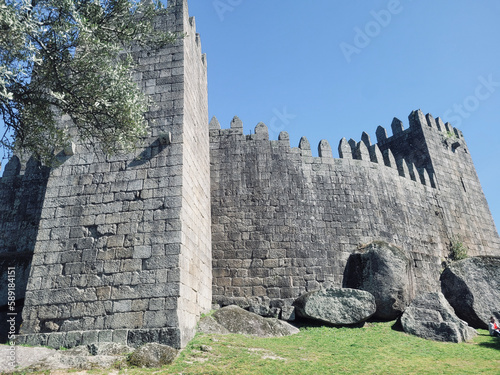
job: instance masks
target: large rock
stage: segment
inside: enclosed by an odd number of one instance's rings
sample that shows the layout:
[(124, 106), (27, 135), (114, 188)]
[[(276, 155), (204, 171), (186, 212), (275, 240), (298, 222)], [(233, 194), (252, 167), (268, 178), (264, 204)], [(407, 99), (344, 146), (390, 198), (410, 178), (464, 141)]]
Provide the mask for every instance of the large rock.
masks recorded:
[(371, 293), (375, 298), (377, 308), (373, 318), (384, 320), (392, 320), (398, 318), (409, 304), (414, 296), (413, 288), (412, 261), (404, 251), (396, 247), (383, 242), (374, 242), (359, 250), (349, 256), (344, 273), (343, 287), (363, 290)]
[(197, 329), (200, 332), (207, 334), (230, 334), (231, 332), (226, 328), (220, 324), (211, 316), (205, 316), (200, 319)]
[(310, 292), (299, 297), (294, 303), (296, 314), (301, 317), (316, 320), (338, 326), (351, 325), (362, 323), (371, 317), (376, 312), (375, 298), (371, 293), (361, 290), (345, 288), (339, 288), (337, 289), (329, 289)]
[(467, 323), (456, 316), (452, 308), (442, 293), (427, 293), (421, 295), (412, 301), (410, 305), (405, 311), (401, 318), (401, 323), (403, 328), (406, 333), (418, 336), (423, 338), (437, 341), (454, 342), (456, 343), (471, 340), (477, 333), (473, 328), (469, 327)]
[(41, 361), (45, 361), (47, 358), (52, 357), (59, 352), (53, 349), (43, 347), (33, 347), (15, 346), (15, 356), (16, 362), (14, 366), (12, 366), (12, 361), (11, 352), (7, 346), (0, 346), (0, 374), (8, 374), (16, 371), (20, 371), (26, 368), (34, 365)]
[[(245, 310), (237, 306), (227, 306), (218, 310), (210, 317), (205, 317), (199, 327), (212, 327), (205, 329), (214, 333), (225, 333), (226, 330), (230, 333), (253, 335), (261, 337), (271, 337), (291, 335), (300, 332), (297, 328), (283, 321), (272, 318), (265, 318)], [(211, 319), (217, 323), (214, 325), (209, 322)]]
[(175, 349), (169, 346), (156, 343), (149, 343), (142, 346), (137, 349), (130, 355), (129, 360), (129, 364), (139, 367), (161, 367), (170, 364), (176, 357), (179, 352)]
[(441, 287), (443, 293), (456, 312), (457, 316), (469, 323), (473, 327), (478, 328), (487, 329), (490, 317), (493, 315), (500, 320), (500, 258), (496, 257), (473, 257), (451, 263), (444, 271), (441, 276)]

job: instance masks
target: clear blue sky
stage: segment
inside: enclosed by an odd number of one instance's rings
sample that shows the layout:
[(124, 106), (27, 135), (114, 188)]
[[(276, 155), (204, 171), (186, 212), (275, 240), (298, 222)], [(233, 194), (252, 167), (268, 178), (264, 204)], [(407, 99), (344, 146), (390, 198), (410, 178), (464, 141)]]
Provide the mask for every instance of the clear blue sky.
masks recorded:
[(408, 115), (416, 108), (440, 118), (463, 131), (494, 218), (498, 226), (500, 222), (500, 135), (500, 0), (475, 1), (455, 0), (386, 0), (380, 1), (342, 0), (188, 0), (191, 15), (196, 17), (197, 29), (201, 35), (202, 47), (208, 58), (209, 108), (210, 118), (215, 114), (223, 128), (228, 127), (233, 115), (239, 115), (248, 134), (260, 120), (269, 126), (271, 139), (276, 139), (282, 129), (290, 134), (292, 146), (297, 146), (301, 136), (306, 136), (315, 150), (321, 139), (327, 139), (338, 157), (336, 150), (341, 137), (359, 141), (364, 130), (376, 141), (375, 132), (378, 125), (387, 127), (389, 135), (392, 118), (397, 117), (408, 126)]
[(189, 0), (190, 15), (196, 16), (197, 29), (201, 36), (203, 50), (208, 57), (209, 101), (210, 117), (216, 115), (223, 127), (228, 127), (233, 116), (238, 115), (244, 123), (245, 132), (249, 133), (261, 121), (269, 126), (271, 139), (276, 139), (282, 129), (290, 134), (292, 145), (297, 146), (301, 136), (307, 136), (314, 150), (321, 139), (327, 139), (336, 153), (339, 140), (343, 137), (359, 140), (363, 131), (368, 132), (374, 141), (377, 125), (385, 126), (389, 131), (393, 117), (398, 117), (407, 125), (410, 112), (418, 108), (451, 123), (463, 131), (496, 224), (500, 224), (499, 126), (500, 110), (500, 0), (471, 1), (457, 0), (371, 0)]

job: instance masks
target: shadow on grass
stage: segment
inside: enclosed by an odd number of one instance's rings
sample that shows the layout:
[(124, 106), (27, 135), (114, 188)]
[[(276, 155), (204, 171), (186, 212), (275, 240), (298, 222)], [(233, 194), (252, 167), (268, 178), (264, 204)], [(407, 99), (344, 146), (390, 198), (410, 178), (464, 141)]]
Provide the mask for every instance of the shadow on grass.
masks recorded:
[(500, 338), (495, 338), (491, 341), (487, 342), (482, 342), (478, 344), (480, 346), (492, 349), (495, 349), (500, 350)]
[(356, 323), (358, 324), (344, 325), (336, 325), (321, 321), (299, 317), (292, 321), (287, 322), (297, 328), (316, 328), (320, 327), (341, 328), (352, 328), (352, 329), (364, 327), (366, 322)]
[(402, 327), (401, 320), (399, 319), (397, 319), (391, 327), (392, 330), (400, 332), (404, 332), (403, 325)]

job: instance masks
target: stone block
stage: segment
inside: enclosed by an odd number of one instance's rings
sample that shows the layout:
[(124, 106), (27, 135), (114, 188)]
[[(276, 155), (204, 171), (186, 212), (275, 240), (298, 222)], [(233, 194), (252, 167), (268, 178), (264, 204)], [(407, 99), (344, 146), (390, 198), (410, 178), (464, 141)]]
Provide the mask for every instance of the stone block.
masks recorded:
[(114, 301), (113, 304), (113, 312), (129, 312), (131, 311), (131, 307), (132, 301), (130, 300), (120, 300), (118, 301)]
[(98, 338), (99, 342), (113, 342), (112, 337), (113, 339), (113, 331), (109, 330), (100, 330), (102, 331), (98, 331)]
[(133, 247), (129, 247), (125, 248), (121, 247), (123, 248), (116, 248), (115, 251), (116, 256), (115, 254), (116, 259), (125, 259), (132, 258), (134, 250)]
[(115, 273), (120, 271), (121, 260), (108, 260), (103, 262), (103, 271), (106, 273)]
[(124, 239), (125, 239), (124, 235), (112, 235), (114, 236), (109, 236), (107, 240), (107, 247), (109, 248), (118, 247), (122, 247), (124, 243)]
[(49, 334), (30, 334), (26, 336), (25, 344), (31, 346), (48, 346), (48, 342)]
[(166, 311), (162, 310), (160, 311), (146, 311), (144, 314), (144, 327), (149, 328), (160, 328), (177, 324), (177, 314), (175, 310)]
[(48, 335), (47, 346), (51, 348), (55, 348), (58, 349), (64, 347), (66, 333), (55, 332)]
[(87, 345), (99, 342), (99, 335), (100, 331), (96, 330), (92, 330), (90, 331), (84, 331), (82, 334), (82, 345)]
[(152, 249), (150, 245), (142, 245), (138, 246), (134, 246), (133, 257), (143, 259), (150, 258), (152, 254)]
[(85, 233), (85, 232), (83, 227), (78, 227), (74, 228), (71, 228), (70, 230), (69, 237), (72, 238), (79, 238), (84, 237)]
[[(146, 343), (153, 342), (160, 342), (160, 330), (156, 329), (134, 329), (128, 331), (127, 345), (134, 348), (140, 347)], [(178, 345), (181, 343), (177, 342), (176, 344)]]
[(143, 312), (128, 312), (126, 313), (116, 313), (112, 315), (106, 316), (105, 321), (105, 327), (109, 329), (128, 329), (139, 328), (143, 327)]
[(165, 302), (163, 298), (154, 298), (149, 301), (149, 310), (155, 311), (156, 310), (160, 310), (164, 309), (165, 305)]
[(120, 271), (122, 272), (126, 272), (141, 271), (142, 269), (142, 259), (123, 259), (125, 260), (121, 260), (121, 266)]
[(82, 344), (83, 334), (83, 332), (79, 331), (74, 331), (70, 332), (66, 332), (64, 340), (63, 343), (63, 347), (68, 348), (72, 348), (78, 346)]
[(148, 299), (134, 299), (136, 300), (132, 300), (131, 307), (131, 311), (146, 311), (148, 308), (150, 300)]
[[(132, 278), (132, 273), (130, 272), (121, 272), (119, 273), (113, 274), (113, 284), (116, 285), (133, 285), (131, 284)], [(128, 297), (122, 297), (125, 299)]]
[(60, 317), (58, 305), (54, 305), (48, 306), (44, 305), (38, 309), (38, 318), (43, 320), (50, 319), (56, 319)]
[(146, 259), (144, 263), (145, 265), (145, 269), (149, 270), (162, 269), (168, 269), (176, 267), (179, 265), (179, 259), (177, 255), (168, 255), (166, 256), (156, 257), (152, 257), (148, 259)]
[(125, 329), (117, 329), (112, 332), (112, 342), (124, 345), (127, 345), (127, 341), (128, 335), (129, 330)]

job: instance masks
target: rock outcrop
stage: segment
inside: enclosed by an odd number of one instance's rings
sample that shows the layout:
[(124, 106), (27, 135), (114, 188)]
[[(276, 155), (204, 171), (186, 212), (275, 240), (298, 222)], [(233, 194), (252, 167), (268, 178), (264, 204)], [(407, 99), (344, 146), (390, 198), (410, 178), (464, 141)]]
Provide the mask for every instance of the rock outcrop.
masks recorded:
[(36, 371), (52, 371), (72, 369), (78, 369), (85, 370), (110, 368), (114, 366), (126, 366), (126, 355), (134, 350), (127, 346), (114, 343), (99, 343), (86, 346), (79, 346), (66, 350), (58, 350), (40, 347), (30, 347), (16, 346), (16, 368), (10, 366), (3, 350), (0, 356), (0, 373), (9, 373), (9, 371), (29, 372)]
[(478, 328), (487, 329), (490, 316), (494, 315), (498, 319), (500, 319), (500, 257), (473, 257), (451, 263), (444, 271), (441, 276), (441, 285), (443, 293), (456, 312), (457, 316), (469, 323), (473, 327)]
[(386, 243), (377, 241), (372, 243), (352, 254), (348, 259), (344, 274), (343, 285), (346, 288), (351, 288), (363, 290), (371, 293), (375, 298), (377, 308), (374, 317), (383, 320), (392, 320), (398, 318), (409, 304), (414, 294), (411, 260), (405, 252), (397, 247)]
[(176, 357), (179, 352), (175, 349), (169, 346), (156, 343), (149, 343), (142, 346), (136, 350), (132, 353), (129, 359), (129, 364), (139, 367), (159, 367), (170, 364)]
[(376, 309), (375, 298), (371, 293), (360, 290), (345, 288), (340, 288), (336, 289), (329, 289), (310, 292), (299, 297), (294, 303), (297, 315), (303, 318), (316, 320), (337, 326), (354, 325), (362, 323), (368, 319), (375, 313)]
[(251, 335), (262, 337), (277, 337), (290, 335), (300, 332), (297, 328), (283, 321), (273, 318), (265, 318), (261, 316), (243, 309), (237, 306), (231, 305), (222, 308), (216, 311), (213, 315), (202, 318), (199, 325), (199, 330), (205, 333), (221, 333), (219, 334), (233, 333)]
[(177, 356), (178, 350), (165, 345), (154, 343), (149, 343), (136, 349), (121, 344), (110, 342), (105, 342), (79, 346), (65, 350), (58, 350), (41, 347), (32, 347), (16, 346), (16, 363), (14, 367), (5, 350), (0, 351), (0, 373), (21, 373), (37, 371), (64, 373), (73, 369), (86, 370), (120, 368), (130, 365), (141, 367), (159, 367), (171, 363)]
[(431, 340), (457, 343), (471, 340), (477, 333), (473, 328), (469, 327), (467, 323), (456, 316), (453, 309), (447, 301), (442, 293), (427, 293), (419, 296), (411, 302), (410, 306), (405, 311), (401, 318), (401, 323), (403, 328), (406, 333), (414, 335)]

